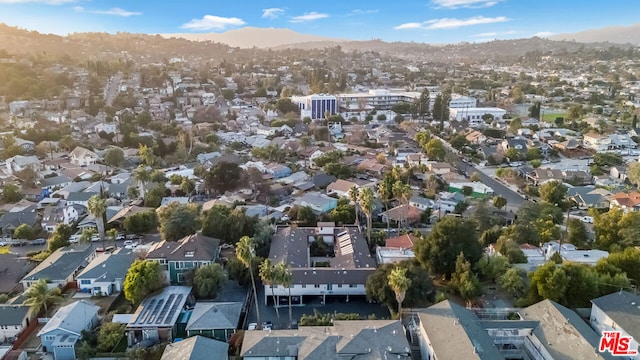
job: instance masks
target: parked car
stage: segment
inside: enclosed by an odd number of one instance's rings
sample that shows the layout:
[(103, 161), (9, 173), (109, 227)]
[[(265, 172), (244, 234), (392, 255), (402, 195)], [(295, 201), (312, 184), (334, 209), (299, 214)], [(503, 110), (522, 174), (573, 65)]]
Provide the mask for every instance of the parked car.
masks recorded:
[(248, 326), (248, 330), (255, 330), (257, 329), (257, 325), (259, 324), (255, 323), (249, 323)]
[(273, 329), (273, 325), (271, 321), (264, 321), (263, 324), (262, 329), (265, 330), (271, 330)]
[(119, 233), (116, 237), (115, 241), (122, 241), (126, 239), (126, 235), (122, 233)]
[(47, 240), (43, 238), (39, 238), (34, 240), (30, 243), (33, 245), (43, 245), (47, 243)]
[(583, 216), (580, 220), (585, 223), (593, 224), (594, 219), (592, 218), (594, 217), (588, 216)]

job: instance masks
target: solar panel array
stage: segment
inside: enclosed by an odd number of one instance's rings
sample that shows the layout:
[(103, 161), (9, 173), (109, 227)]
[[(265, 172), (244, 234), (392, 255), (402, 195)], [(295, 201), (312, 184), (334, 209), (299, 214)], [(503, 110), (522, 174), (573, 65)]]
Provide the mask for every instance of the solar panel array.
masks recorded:
[(346, 230), (345, 232), (339, 233), (337, 237), (338, 237), (338, 242), (340, 249), (342, 255), (348, 255), (353, 253), (354, 251), (350, 234)]
[(177, 311), (181, 310), (181, 308), (185, 295), (183, 294), (169, 294), (166, 299), (151, 299), (136, 320), (134, 324), (143, 325), (147, 324), (150, 325), (160, 325), (170, 323)]

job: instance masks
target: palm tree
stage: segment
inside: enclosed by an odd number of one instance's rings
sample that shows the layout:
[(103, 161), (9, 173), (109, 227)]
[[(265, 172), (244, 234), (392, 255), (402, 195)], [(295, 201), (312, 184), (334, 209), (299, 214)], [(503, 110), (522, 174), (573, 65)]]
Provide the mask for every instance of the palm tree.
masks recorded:
[(104, 240), (104, 216), (106, 212), (106, 204), (105, 200), (98, 195), (93, 195), (95, 196), (90, 197), (87, 204), (88, 213), (95, 217), (98, 233), (100, 240)]
[(367, 218), (367, 241), (371, 247), (371, 239), (372, 213), (374, 206), (374, 194), (372, 189), (366, 186), (360, 193), (359, 200), (362, 211), (364, 212)]
[(409, 185), (399, 181), (398, 181), (393, 184), (393, 192), (395, 197), (401, 200), (403, 207), (403, 215), (405, 227), (407, 220), (407, 210), (405, 205), (408, 203), (409, 198), (411, 194), (411, 189)]
[(133, 179), (140, 185), (142, 189), (141, 194), (144, 199), (146, 192), (146, 186), (151, 180), (151, 171), (147, 166), (143, 165), (139, 165), (132, 173)]
[[(302, 145), (306, 155), (306, 152), (307, 148), (311, 145), (311, 141), (310, 137), (306, 136), (302, 136), (300, 140), (300, 144)], [(304, 166), (306, 169), (307, 165), (307, 156), (305, 156), (304, 159)]]
[(90, 228), (84, 228), (78, 240), (82, 243), (86, 243), (91, 242), (92, 237), (97, 233), (96, 229), (92, 227)]
[(411, 280), (407, 278), (406, 273), (407, 269), (405, 268), (395, 267), (397, 268), (392, 269), (388, 277), (388, 283), (392, 290), (394, 291), (397, 303), (398, 303), (398, 318), (401, 318), (402, 304), (405, 298), (406, 292), (411, 284)]
[(106, 238), (107, 238), (114, 242), (114, 246), (118, 235), (118, 230), (113, 228), (111, 229), (106, 231)]
[(359, 219), (358, 216), (358, 200), (360, 192), (358, 186), (354, 185), (348, 190), (348, 195), (350, 199), (354, 204), (355, 209), (355, 222), (359, 227), (360, 225)]
[(268, 258), (260, 264), (259, 269), (259, 274), (264, 284), (270, 286), (272, 294), (272, 298), (277, 316), (279, 320), (279, 310), (276, 301), (274, 289), (274, 286), (277, 286), (277, 277), (276, 270), (274, 266)]
[[(385, 207), (385, 211), (386, 211), (390, 210), (388, 209), (389, 203), (388, 194), (392, 193), (392, 189), (389, 187), (390, 183), (387, 181), (382, 181), (378, 184), (377, 191), (378, 197), (381, 199)], [(388, 215), (387, 217), (387, 236), (389, 236), (390, 232), (390, 221)]]
[(253, 240), (253, 239), (247, 236), (243, 236), (236, 245), (236, 256), (240, 262), (242, 262), (249, 271), (253, 289), (255, 302), (257, 319), (260, 325), (260, 317), (259, 306), (257, 298), (257, 293), (256, 286), (253, 269), (253, 263), (256, 257), (255, 250), (256, 245)]
[(277, 281), (285, 287), (287, 288), (288, 292), (289, 321), (290, 325), (292, 321), (292, 303), (291, 294), (292, 272), (290, 266), (283, 262), (279, 262), (276, 266), (275, 270)]
[(25, 305), (33, 307), (34, 311), (37, 315), (43, 309), (46, 315), (49, 304), (54, 304), (61, 301), (60, 290), (59, 288), (49, 290), (46, 279), (41, 279), (31, 286), (26, 293), (26, 298)]

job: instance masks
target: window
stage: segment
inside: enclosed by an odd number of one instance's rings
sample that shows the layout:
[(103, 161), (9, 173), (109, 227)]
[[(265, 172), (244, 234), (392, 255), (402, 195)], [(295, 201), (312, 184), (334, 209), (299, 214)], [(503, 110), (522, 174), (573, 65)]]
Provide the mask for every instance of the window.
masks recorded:
[(175, 262), (175, 269), (179, 269), (184, 268), (184, 262), (180, 261), (176, 261), (178, 262)]
[(44, 337), (45, 341), (53, 341), (55, 340), (55, 336), (53, 335), (47, 335)]
[(89, 285), (91, 284), (91, 280), (86, 280), (84, 279), (80, 281), (81, 285)]
[(357, 284), (349, 284), (349, 287), (352, 288), (356, 288), (357, 286)]
[(306, 288), (306, 284), (302, 284), (302, 288)]
[(338, 284), (337, 286), (338, 288), (342, 288), (342, 284)]
[(180, 283), (185, 282), (185, 274), (179, 273), (177, 275), (177, 282)]
[(320, 288), (320, 285), (319, 284), (315, 284), (314, 287), (315, 288)]

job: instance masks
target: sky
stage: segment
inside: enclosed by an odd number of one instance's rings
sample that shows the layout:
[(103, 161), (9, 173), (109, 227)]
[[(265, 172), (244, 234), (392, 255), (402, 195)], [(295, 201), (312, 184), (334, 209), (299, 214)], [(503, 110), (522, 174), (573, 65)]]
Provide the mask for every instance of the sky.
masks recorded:
[(636, 0), (535, 0), (402, 0), (398, 1), (360, 0), (312, 2), (296, 0), (287, 1), (243, 0), (211, 1), (201, 0), (133, 0), (0, 0), (0, 22), (26, 29), (62, 35), (77, 32), (123, 32), (157, 34), (223, 32), (248, 26), (264, 28), (288, 28), (298, 32), (336, 38), (358, 40), (381, 39), (387, 41), (410, 41), (424, 43), (482, 42), (497, 39), (525, 38), (533, 36), (547, 37), (553, 35), (609, 26), (630, 25), (640, 22), (640, 1)]

